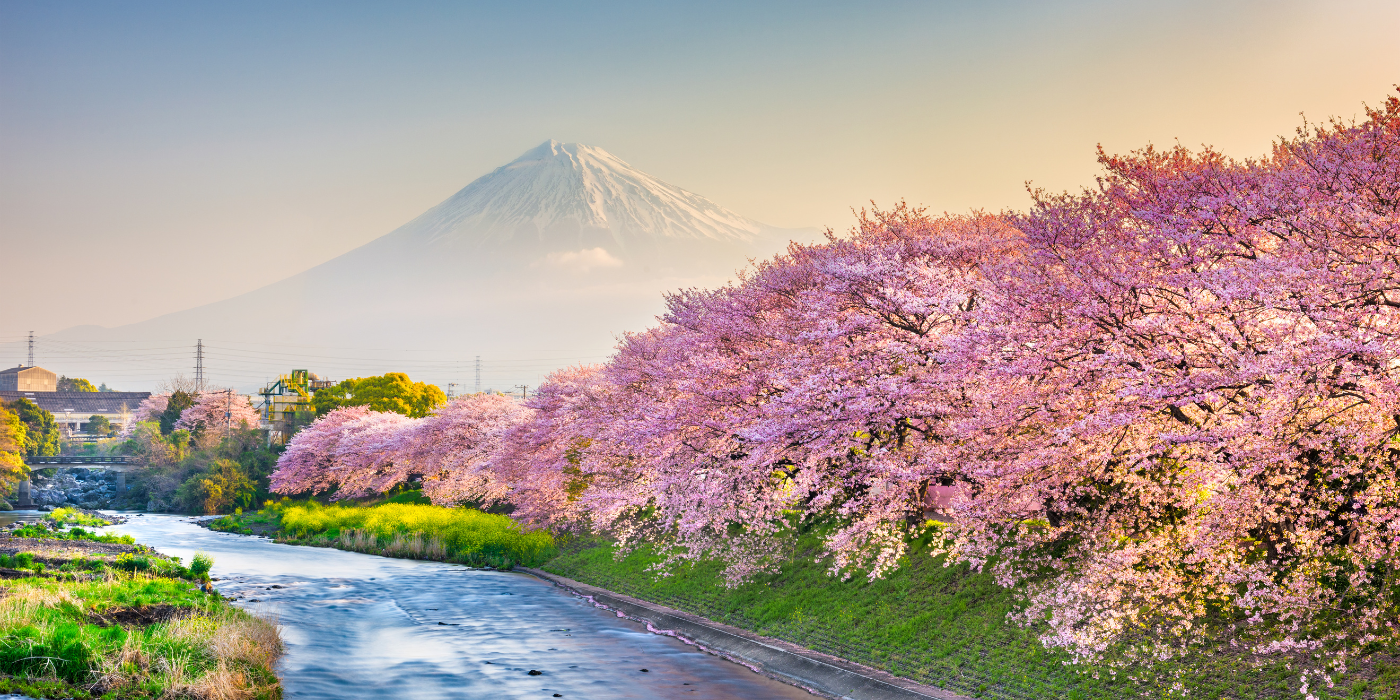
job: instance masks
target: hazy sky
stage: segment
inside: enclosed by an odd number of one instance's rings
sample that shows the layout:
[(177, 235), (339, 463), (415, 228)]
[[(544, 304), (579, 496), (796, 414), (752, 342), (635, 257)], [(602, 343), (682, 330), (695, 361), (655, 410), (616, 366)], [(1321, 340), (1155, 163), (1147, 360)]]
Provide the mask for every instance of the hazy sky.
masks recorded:
[(1045, 2), (657, 3), (76, 3), (4, 1), (0, 10), (0, 342), (77, 325), (129, 323), (248, 291), (329, 259), (395, 228), (476, 178), (548, 138), (598, 145), (650, 173), (760, 221), (780, 226), (849, 226), (851, 207), (906, 199), (940, 211), (1025, 207), (1025, 181), (1059, 190), (1093, 183), (1096, 143), (1116, 152), (1152, 143), (1211, 143), (1234, 155), (1258, 154), (1308, 118), (1352, 117), (1400, 83), (1400, 2)]

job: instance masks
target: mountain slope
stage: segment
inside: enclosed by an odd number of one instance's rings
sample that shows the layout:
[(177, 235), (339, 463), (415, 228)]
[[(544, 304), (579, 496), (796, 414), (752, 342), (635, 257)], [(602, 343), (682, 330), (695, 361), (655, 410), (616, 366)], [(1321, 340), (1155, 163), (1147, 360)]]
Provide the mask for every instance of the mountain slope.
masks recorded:
[(431, 243), (456, 242), (483, 247), (506, 244), (587, 245), (609, 239), (625, 248), (630, 239), (662, 238), (749, 242), (767, 228), (692, 193), (641, 172), (602, 149), (574, 143), (563, 144), (551, 139), (472, 183), (391, 235)]
[[(549, 363), (523, 361), (531, 357), (597, 358), (607, 354), (621, 333), (642, 330), (664, 309), (663, 292), (685, 287), (713, 287), (724, 283), (751, 258), (771, 256), (793, 238), (813, 238), (814, 230), (785, 231), (763, 225), (638, 170), (599, 148), (550, 140), (477, 180), (405, 225), (361, 247), (287, 279), (227, 300), (112, 329), (72, 328), (49, 337), (66, 343), (192, 343), (195, 339), (247, 348), (217, 360), (209, 369), (214, 380), (247, 388), (296, 364), (317, 370), (318, 348), (375, 349), (375, 353), (354, 353), (366, 361), (323, 368), (322, 375), (357, 376), (397, 369), (415, 370), (428, 381), (452, 381), (436, 370), (482, 355), (488, 387), (537, 382)], [(70, 375), (119, 377), (120, 355), (108, 366), (55, 367)], [(176, 364), (166, 376), (188, 368)]]

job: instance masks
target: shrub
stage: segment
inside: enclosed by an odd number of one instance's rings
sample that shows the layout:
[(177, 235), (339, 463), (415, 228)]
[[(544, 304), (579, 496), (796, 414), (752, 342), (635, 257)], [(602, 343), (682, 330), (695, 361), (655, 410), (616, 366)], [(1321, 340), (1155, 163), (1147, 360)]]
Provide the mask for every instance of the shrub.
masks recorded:
[(146, 556), (123, 553), (116, 558), (112, 563), (112, 567), (126, 571), (146, 571), (151, 569), (151, 560)]
[(194, 578), (203, 580), (207, 578), (212, 568), (214, 561), (208, 554), (201, 552), (197, 552), (193, 557), (188, 568), (190, 574)]
[(59, 526), (68, 525), (78, 525), (90, 527), (102, 527), (111, 525), (110, 521), (84, 513), (72, 508), (55, 508), (44, 519)]

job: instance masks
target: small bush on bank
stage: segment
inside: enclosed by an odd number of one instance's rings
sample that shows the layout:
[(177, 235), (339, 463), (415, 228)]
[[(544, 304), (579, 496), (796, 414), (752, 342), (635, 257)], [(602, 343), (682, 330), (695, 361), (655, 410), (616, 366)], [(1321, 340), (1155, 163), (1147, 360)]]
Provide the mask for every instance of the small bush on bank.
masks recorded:
[(252, 530), (243, 524), (238, 516), (234, 515), (229, 515), (214, 520), (208, 523), (209, 529), (220, 532), (227, 532), (237, 534), (252, 534)]
[(61, 507), (54, 510), (45, 516), (44, 520), (52, 523), (59, 527), (66, 526), (103, 527), (113, 524), (105, 519), (85, 513), (73, 508)]
[(29, 570), (41, 574), (46, 566), (42, 563), (35, 562), (34, 554), (29, 552), (19, 552), (13, 555), (0, 555), (0, 567), (9, 568), (19, 570)]

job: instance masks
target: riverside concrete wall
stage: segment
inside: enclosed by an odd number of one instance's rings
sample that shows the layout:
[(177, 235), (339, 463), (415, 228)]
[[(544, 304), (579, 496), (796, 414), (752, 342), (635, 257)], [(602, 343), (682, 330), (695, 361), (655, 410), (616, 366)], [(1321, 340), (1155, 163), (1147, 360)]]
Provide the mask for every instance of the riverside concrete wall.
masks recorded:
[(845, 700), (972, 700), (945, 690), (915, 683), (884, 672), (777, 640), (763, 637), (737, 628), (612, 592), (536, 569), (523, 569), (528, 572), (626, 617), (647, 625), (649, 631), (672, 636), (776, 679), (827, 697)]

